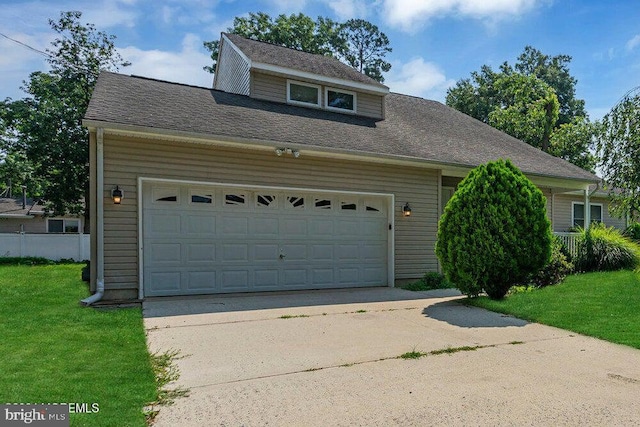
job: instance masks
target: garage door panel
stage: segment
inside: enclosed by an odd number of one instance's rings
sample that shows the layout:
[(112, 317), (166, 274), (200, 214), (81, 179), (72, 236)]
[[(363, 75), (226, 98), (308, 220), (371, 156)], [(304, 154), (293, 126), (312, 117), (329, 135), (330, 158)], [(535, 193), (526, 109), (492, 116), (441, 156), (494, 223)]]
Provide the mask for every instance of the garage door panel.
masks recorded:
[(191, 264), (192, 263), (199, 263), (204, 262), (211, 263), (216, 261), (216, 248), (214, 243), (187, 243), (187, 262)]
[(256, 269), (254, 276), (254, 285), (256, 290), (267, 288), (272, 289), (276, 289), (279, 285), (280, 282), (279, 277), (279, 271), (276, 269)]
[(360, 225), (358, 220), (344, 220), (340, 219), (335, 221), (335, 229), (337, 234), (342, 237), (356, 237), (360, 235)]
[(186, 273), (187, 279), (187, 284), (186, 289), (192, 291), (216, 291), (216, 276), (217, 274), (215, 270), (210, 271), (191, 271)]
[(221, 257), (222, 261), (239, 262), (245, 262), (249, 261), (249, 243), (229, 243), (227, 244), (222, 244), (222, 255)]
[(256, 262), (265, 261), (274, 261), (279, 259), (279, 245), (271, 243), (258, 243), (254, 245), (254, 259)]
[[(281, 233), (289, 238), (303, 238), (307, 237), (307, 220), (304, 218), (296, 218), (284, 217), (279, 220), (281, 226), (280, 229)], [(296, 210), (288, 211), (286, 212), (290, 215), (296, 215)]]
[(181, 273), (178, 271), (169, 271), (161, 272), (151, 272), (148, 276), (150, 280), (151, 289), (156, 292), (162, 293), (166, 291), (180, 291), (181, 285)]
[(369, 261), (381, 262), (385, 260), (387, 255), (387, 251), (386, 244), (380, 243), (371, 243), (367, 244), (363, 244), (362, 248), (360, 251), (364, 260)]
[(312, 270), (312, 281), (314, 285), (323, 286), (332, 286), (335, 282), (334, 268), (317, 268)]
[(150, 260), (152, 264), (159, 265), (165, 263), (180, 263), (182, 259), (181, 244), (177, 243), (150, 243)]
[(350, 268), (338, 268), (338, 282), (343, 285), (350, 284), (354, 284), (359, 282), (359, 267), (352, 267)]
[(309, 237), (314, 239), (323, 238), (333, 237), (335, 235), (334, 228), (334, 222), (332, 218), (310, 218), (309, 221)]
[(359, 249), (359, 244), (336, 244), (336, 248), (337, 258), (340, 261), (355, 261), (359, 260), (360, 256)]
[(222, 235), (224, 237), (229, 237), (229, 236), (241, 238), (246, 238), (248, 234), (249, 228), (248, 226), (249, 222), (248, 218), (245, 216), (239, 216), (235, 217), (223, 216), (221, 221)]
[(307, 273), (308, 273), (306, 268), (285, 268), (283, 275), (283, 284), (287, 287), (298, 287), (307, 285), (308, 283)]
[(363, 283), (372, 285), (379, 284), (380, 277), (386, 272), (382, 267), (376, 266), (369, 267), (363, 267), (362, 281)]
[(360, 237), (367, 239), (379, 239), (382, 231), (386, 231), (388, 228), (388, 222), (384, 219), (363, 219), (360, 223), (358, 229)]
[(286, 261), (303, 261), (308, 260), (307, 249), (307, 244), (291, 244), (285, 243), (281, 245), (282, 255), (285, 257)]
[(249, 269), (242, 269), (228, 270), (230, 269), (221, 271), (221, 290), (229, 292), (238, 292), (245, 291), (249, 290)]
[(145, 183), (143, 187), (143, 274), (145, 294), (149, 296), (307, 289), (365, 286), (381, 286), (387, 284), (388, 238), (387, 197), (329, 194), (310, 190), (294, 192), (186, 184), (172, 185)]
[(206, 237), (215, 238), (216, 232), (216, 217), (210, 213), (203, 213), (193, 214), (184, 215), (185, 227), (186, 234), (199, 236), (200, 237)]
[(259, 237), (275, 239), (279, 237), (280, 231), (278, 218), (254, 218), (251, 222), (250, 230), (252, 235), (256, 237)]
[(333, 261), (334, 257), (334, 245), (330, 243), (328, 244), (310, 244), (311, 248), (311, 256), (314, 261)]
[(181, 217), (179, 213), (171, 214), (160, 212), (150, 212), (148, 219), (148, 226), (145, 231), (147, 237), (164, 236), (171, 235), (176, 236), (180, 236), (181, 230)]

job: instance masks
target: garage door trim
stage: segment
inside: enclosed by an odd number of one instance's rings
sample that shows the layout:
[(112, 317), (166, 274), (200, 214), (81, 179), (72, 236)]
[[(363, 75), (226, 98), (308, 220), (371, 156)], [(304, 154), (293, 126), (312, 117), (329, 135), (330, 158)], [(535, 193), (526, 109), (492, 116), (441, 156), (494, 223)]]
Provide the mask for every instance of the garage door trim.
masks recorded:
[(394, 246), (395, 242), (394, 235), (395, 228), (394, 219), (394, 211), (395, 199), (394, 194), (390, 193), (364, 192), (349, 190), (332, 190), (302, 187), (280, 186), (270, 186), (234, 183), (168, 179), (144, 177), (138, 177), (138, 240), (139, 252), (138, 259), (139, 293), (139, 299), (144, 299), (144, 259), (143, 246), (144, 242), (143, 233), (143, 196), (142, 191), (144, 183), (163, 183), (183, 185), (190, 185), (235, 188), (282, 191), (300, 191), (338, 195), (352, 195), (378, 197), (384, 197), (388, 199), (388, 207), (387, 218), (389, 222), (389, 229), (387, 237), (387, 281), (389, 287), (393, 287), (395, 278), (394, 269), (394, 255), (395, 251)]

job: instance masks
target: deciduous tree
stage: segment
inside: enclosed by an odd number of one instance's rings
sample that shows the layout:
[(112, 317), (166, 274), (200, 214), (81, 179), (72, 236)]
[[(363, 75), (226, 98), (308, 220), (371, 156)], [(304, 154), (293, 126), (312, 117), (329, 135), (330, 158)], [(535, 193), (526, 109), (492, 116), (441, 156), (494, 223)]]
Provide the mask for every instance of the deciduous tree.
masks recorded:
[[(317, 54), (336, 57), (361, 72), (379, 81), (384, 81), (382, 73), (390, 70), (391, 64), (384, 60), (384, 56), (391, 51), (388, 38), (374, 25), (365, 20), (355, 19), (342, 23), (321, 16), (315, 20), (304, 14), (279, 15), (275, 19), (263, 12), (249, 13), (249, 17), (235, 17), (232, 27), (227, 28), (228, 32), (252, 39)], [(212, 65), (203, 67), (207, 72), (215, 73), (219, 48), (219, 41), (204, 41), (204, 47), (211, 52)]]
[(600, 167), (603, 172), (603, 177), (609, 187), (616, 190), (610, 193), (613, 211), (617, 215), (623, 217), (628, 214), (635, 220), (640, 219), (640, 87), (629, 92), (602, 120), (602, 126), (597, 146), (598, 153), (600, 157)]
[(84, 212), (84, 199), (88, 201), (89, 157), (88, 133), (81, 122), (87, 108), (97, 77), (101, 70), (116, 70), (121, 66), (128, 65), (117, 52), (114, 45), (114, 36), (96, 30), (94, 24), (81, 24), (81, 11), (62, 12), (58, 21), (49, 20), (50, 27), (59, 35), (52, 43), (52, 47), (46, 51), (51, 68), (49, 72), (33, 72), (24, 83), (23, 90), (29, 95), (22, 100), (12, 101), (8, 99), (2, 104), (0, 117), (6, 130), (2, 137), (2, 148), (8, 153), (24, 156), (34, 168), (33, 174), (43, 181), (42, 195), (48, 209), (55, 215), (80, 214)]

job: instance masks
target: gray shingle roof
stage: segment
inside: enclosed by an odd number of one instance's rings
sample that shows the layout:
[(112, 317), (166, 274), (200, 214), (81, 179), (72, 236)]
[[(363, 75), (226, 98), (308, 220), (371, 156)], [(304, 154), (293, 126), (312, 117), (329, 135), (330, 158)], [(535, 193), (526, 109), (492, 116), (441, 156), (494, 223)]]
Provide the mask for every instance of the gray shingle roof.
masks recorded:
[(310, 53), (302, 51), (244, 38), (234, 34), (222, 33), (235, 45), (253, 62), (268, 64), (319, 75), (327, 77), (351, 81), (386, 89), (386, 86), (334, 58)]
[(219, 138), (240, 138), (255, 142), (272, 141), (276, 144), (295, 144), (331, 150), (341, 150), (444, 164), (471, 167), (500, 158), (509, 158), (526, 173), (545, 176), (595, 182), (598, 178), (574, 165), (546, 153), (438, 102), (394, 93), (386, 95), (386, 119), (380, 120), (259, 100), (244, 96), (203, 88), (106, 72), (102, 72), (98, 80), (85, 119), (89, 120), (178, 132), (194, 133)]
[(37, 201), (27, 197), (25, 208), (22, 207), (22, 198), (4, 198), (0, 198), (0, 216), (27, 215), (43, 215), (44, 213), (43, 207)]

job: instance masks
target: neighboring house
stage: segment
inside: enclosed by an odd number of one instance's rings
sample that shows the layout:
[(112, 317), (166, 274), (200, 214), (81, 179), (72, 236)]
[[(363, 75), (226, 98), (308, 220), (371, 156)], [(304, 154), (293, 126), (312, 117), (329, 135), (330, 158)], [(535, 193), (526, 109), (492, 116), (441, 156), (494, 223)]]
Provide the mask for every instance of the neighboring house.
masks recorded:
[(77, 217), (47, 217), (43, 206), (36, 199), (22, 198), (0, 198), (0, 233), (82, 233), (82, 220)]
[[(548, 196), (577, 192), (588, 205), (589, 185), (600, 181), (596, 176), (548, 154), (438, 102), (389, 92), (388, 88), (332, 58), (323, 57), (223, 33), (213, 89), (203, 88), (106, 72), (99, 76), (84, 122), (90, 133), (91, 198), (92, 260), (92, 288), (98, 291), (96, 298), (126, 299), (179, 295), (393, 285), (397, 282), (416, 278), (439, 268), (434, 251), (438, 221), (445, 201), (457, 182), (476, 166), (500, 158), (509, 158)], [(114, 194), (122, 197), (118, 205), (111, 199)]]
[(44, 207), (37, 201), (24, 196), (20, 198), (0, 198), (0, 257), (41, 257), (54, 260), (71, 259), (78, 261), (86, 260), (90, 258), (89, 244), (89, 235), (82, 234), (82, 219), (77, 217), (47, 217)]

